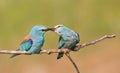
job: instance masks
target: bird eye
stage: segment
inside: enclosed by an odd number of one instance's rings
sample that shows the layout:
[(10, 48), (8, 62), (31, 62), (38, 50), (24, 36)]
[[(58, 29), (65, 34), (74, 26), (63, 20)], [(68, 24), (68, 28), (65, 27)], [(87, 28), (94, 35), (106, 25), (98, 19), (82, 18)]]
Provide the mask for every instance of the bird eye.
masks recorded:
[(58, 25), (53, 28), (58, 28), (62, 27), (62, 25)]
[(57, 26), (60, 27), (62, 26)]
[(59, 33), (61, 33), (60, 31)]
[(56, 28), (60, 28), (62, 26), (59, 26)]

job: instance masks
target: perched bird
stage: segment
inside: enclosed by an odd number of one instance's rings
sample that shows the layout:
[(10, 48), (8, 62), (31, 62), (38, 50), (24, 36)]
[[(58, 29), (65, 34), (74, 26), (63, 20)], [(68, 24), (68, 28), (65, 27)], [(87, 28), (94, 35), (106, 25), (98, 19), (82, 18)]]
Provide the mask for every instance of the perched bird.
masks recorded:
[[(75, 47), (77, 43), (79, 43), (80, 40), (79, 35), (78, 33), (74, 31), (63, 25), (58, 25), (53, 28), (48, 28), (51, 30), (57, 33), (60, 37), (59, 38), (58, 49), (69, 48), (67, 49), (71, 50)], [(57, 57), (57, 59), (61, 59), (59, 58), (63, 57), (64, 53), (59, 53)]]
[[(37, 25), (33, 27), (30, 32), (29, 35), (26, 36), (21, 42), (20, 46), (18, 50), (23, 51), (27, 51), (29, 55), (30, 54), (39, 53), (40, 52), (42, 47), (44, 43), (44, 33), (49, 30), (44, 26), (42, 25)], [(9, 58), (12, 58), (20, 54), (14, 54)]]

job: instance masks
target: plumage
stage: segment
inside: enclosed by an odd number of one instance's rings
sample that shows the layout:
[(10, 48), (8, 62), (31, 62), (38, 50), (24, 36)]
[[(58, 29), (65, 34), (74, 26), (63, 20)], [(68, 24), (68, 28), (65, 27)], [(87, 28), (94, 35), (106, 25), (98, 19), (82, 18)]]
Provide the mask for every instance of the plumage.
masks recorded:
[[(78, 33), (74, 31), (63, 25), (58, 25), (53, 28), (54, 30), (53, 31), (55, 32), (60, 36), (58, 44), (58, 49), (68, 48), (68, 49), (72, 50), (73, 48), (74, 47), (75, 47), (77, 43), (79, 43), (80, 40), (79, 35)], [(57, 57), (57, 59), (61, 59), (59, 58), (63, 57), (64, 53), (59, 53)]]
[[(19, 49), (21, 51), (26, 51), (30, 54), (39, 53), (44, 43), (44, 34), (47, 28), (45, 26), (41, 25), (37, 25), (33, 27), (30, 32), (29, 35), (26, 36), (21, 42)], [(20, 54), (15, 54), (10, 57), (11, 58), (12, 58)]]
[(30, 37), (28, 34), (27, 36), (25, 36), (23, 40), (22, 40), (20, 44), (22, 44), (31, 38)]

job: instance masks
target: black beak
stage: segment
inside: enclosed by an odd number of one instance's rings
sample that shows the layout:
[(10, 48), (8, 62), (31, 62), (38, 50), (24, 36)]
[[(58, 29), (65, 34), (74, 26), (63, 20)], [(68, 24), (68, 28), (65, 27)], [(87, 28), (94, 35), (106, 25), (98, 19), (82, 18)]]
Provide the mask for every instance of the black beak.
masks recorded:
[(48, 28), (48, 30), (53, 31), (56, 29), (54, 28)]
[(42, 29), (42, 31), (46, 31), (44, 32), (51, 30), (48, 28), (44, 29)]

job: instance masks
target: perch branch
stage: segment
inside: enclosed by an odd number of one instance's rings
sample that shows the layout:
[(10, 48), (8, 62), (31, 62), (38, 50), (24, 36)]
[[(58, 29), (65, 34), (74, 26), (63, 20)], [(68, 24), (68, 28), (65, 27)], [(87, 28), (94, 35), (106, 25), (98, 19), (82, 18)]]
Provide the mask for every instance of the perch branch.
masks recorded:
[(77, 66), (73, 60), (69, 53), (65, 53), (65, 54), (68, 58), (75, 68), (77, 72), (77, 73), (81, 73), (80, 72)]
[[(71, 51), (69, 50), (65, 48), (66, 49), (56, 49), (48, 50), (44, 50), (40, 51), (40, 54), (46, 54), (57, 53), (64, 52), (65, 54), (71, 62), (75, 68), (77, 72), (77, 73), (81, 73), (80, 72), (77, 66), (73, 60), (69, 53)], [(115, 35), (106, 35), (96, 40), (82, 44), (75, 47), (74, 48), (72, 51), (76, 51), (80, 50), (80, 49), (85, 47), (88, 46), (93, 45), (97, 43), (102, 41), (103, 40), (109, 38), (113, 38), (117, 36)], [(28, 54), (28, 52), (26, 51), (16, 51), (4, 50), (0, 50), (0, 54)]]
[(87, 46), (93, 45), (104, 40), (108, 38), (115, 38), (117, 36), (114, 34), (112, 35), (106, 35), (100, 38), (93, 41), (89, 42), (76, 46), (73, 50), (73, 51), (77, 51), (81, 49), (82, 48), (86, 47)]
[[(107, 39), (108, 38), (112, 38), (116, 37), (115, 33), (114, 35), (106, 35), (100, 38), (93, 41), (89, 42), (76, 46), (73, 50), (73, 51), (77, 51), (81, 49), (82, 48), (86, 47), (87, 46), (93, 45), (97, 43), (102, 41), (103, 40)], [(21, 51), (7, 50), (0, 50), (0, 54), (27, 54), (27, 52), (25, 51)], [(53, 49), (51, 50), (44, 50), (40, 51), (40, 54), (49, 54), (53, 53), (66, 52), (66, 50), (64, 49)]]

